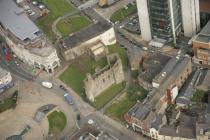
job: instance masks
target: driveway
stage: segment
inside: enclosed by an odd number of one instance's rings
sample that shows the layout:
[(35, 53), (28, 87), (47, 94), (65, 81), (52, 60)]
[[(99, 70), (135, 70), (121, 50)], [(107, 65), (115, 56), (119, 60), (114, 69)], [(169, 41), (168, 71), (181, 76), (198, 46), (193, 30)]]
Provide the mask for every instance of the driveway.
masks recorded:
[(38, 108), (44, 105), (49, 104), (53, 104), (57, 105), (58, 109), (64, 112), (67, 118), (67, 126), (64, 130), (63, 135), (66, 135), (66, 133), (73, 132), (75, 129), (75, 124), (73, 112), (71, 108), (63, 99), (59, 97), (50, 90), (44, 88), (39, 85), (35, 84), (32, 83), (32, 86), (29, 86), (28, 82), (19, 82), (19, 98), (17, 107), (14, 110), (12, 109), (5, 112), (1, 113), (0, 118), (0, 139), (4, 139), (9, 136), (16, 134), (20, 134), (20, 132), (24, 129), (26, 125), (30, 125), (32, 127), (31, 128), (23, 137), (24, 140), (41, 140), (46, 138), (48, 134), (48, 121), (45, 117), (41, 122), (42, 123), (38, 123), (33, 119), (36, 112)]

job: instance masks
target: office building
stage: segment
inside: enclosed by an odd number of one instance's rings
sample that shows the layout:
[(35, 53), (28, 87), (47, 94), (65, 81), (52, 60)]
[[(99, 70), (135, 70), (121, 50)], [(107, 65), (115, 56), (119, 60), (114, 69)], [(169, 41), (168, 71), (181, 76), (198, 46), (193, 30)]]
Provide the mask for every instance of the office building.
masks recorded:
[(181, 0), (182, 14), (182, 21), (184, 34), (186, 37), (190, 37), (196, 34), (200, 29), (200, 15), (199, 0)]
[(137, 0), (137, 5), (140, 24), (142, 36), (142, 39), (146, 41), (151, 41), (150, 45), (158, 47), (161, 47), (164, 43), (168, 42), (173, 41), (176, 43), (176, 39), (178, 35), (182, 32), (182, 28), (184, 30), (184, 34), (189, 37), (190, 36), (194, 35), (199, 29), (200, 24), (199, 20), (200, 18), (198, 12), (199, 14), (199, 4), (198, 0)]

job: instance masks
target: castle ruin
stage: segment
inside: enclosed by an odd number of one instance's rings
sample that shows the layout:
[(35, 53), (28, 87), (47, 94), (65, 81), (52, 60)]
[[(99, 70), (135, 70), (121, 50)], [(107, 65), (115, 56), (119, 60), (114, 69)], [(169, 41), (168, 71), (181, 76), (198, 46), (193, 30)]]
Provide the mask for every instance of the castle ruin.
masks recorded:
[(115, 54), (111, 54), (107, 56), (108, 65), (107, 65), (103, 68), (99, 70), (97, 70), (92, 76), (89, 72), (87, 75), (85, 81), (84, 79), (85, 91), (87, 97), (90, 101), (94, 102), (94, 98), (99, 95), (104, 91), (114, 84), (118, 84), (123, 81), (125, 80), (124, 75), (122, 63), (120, 58), (118, 54), (116, 52)]

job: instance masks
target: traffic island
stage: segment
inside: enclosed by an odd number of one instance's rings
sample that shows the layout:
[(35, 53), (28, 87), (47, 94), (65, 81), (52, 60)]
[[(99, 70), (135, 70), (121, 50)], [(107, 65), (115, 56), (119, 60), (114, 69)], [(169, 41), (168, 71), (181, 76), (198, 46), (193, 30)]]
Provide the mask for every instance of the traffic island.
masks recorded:
[(50, 136), (54, 136), (58, 134), (63, 131), (67, 124), (67, 119), (64, 113), (60, 111), (55, 111), (53, 112), (47, 116), (49, 124), (49, 134)]

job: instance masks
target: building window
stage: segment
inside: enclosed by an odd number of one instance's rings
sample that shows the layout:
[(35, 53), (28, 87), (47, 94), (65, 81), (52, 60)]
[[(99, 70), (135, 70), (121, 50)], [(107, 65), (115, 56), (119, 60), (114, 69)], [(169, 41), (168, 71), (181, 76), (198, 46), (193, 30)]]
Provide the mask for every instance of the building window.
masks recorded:
[(202, 61), (199, 61), (199, 64), (202, 64)]

